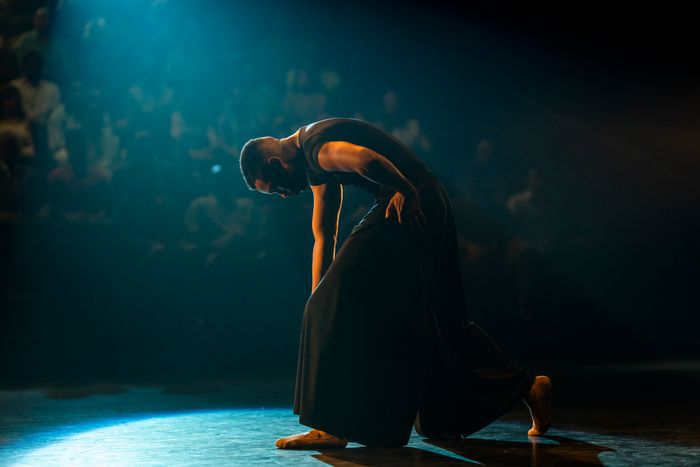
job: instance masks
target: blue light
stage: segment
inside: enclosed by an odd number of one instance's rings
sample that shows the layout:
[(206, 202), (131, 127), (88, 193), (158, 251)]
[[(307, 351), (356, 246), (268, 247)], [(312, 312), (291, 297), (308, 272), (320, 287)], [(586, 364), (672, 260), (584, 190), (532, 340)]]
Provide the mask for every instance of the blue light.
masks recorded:
[(221, 165), (217, 164), (211, 167), (211, 172), (215, 174), (220, 172), (222, 169)]
[[(262, 460), (260, 464), (282, 464), (287, 453), (274, 448), (274, 441), (278, 437), (299, 431), (300, 426), (289, 408), (262, 409), (242, 409), (210, 410), (180, 413), (146, 415), (141, 418), (107, 419), (82, 425), (62, 427), (24, 444), (26, 452), (16, 452), (7, 459), (0, 460), (8, 460), (11, 466), (96, 466), (177, 465), (250, 465), (250, 450), (241, 448), (255, 446), (267, 454), (267, 458)], [(320, 465), (317, 461), (301, 451), (291, 463), (295, 465)], [(221, 452), (211, 451), (212, 439), (221, 448)]]

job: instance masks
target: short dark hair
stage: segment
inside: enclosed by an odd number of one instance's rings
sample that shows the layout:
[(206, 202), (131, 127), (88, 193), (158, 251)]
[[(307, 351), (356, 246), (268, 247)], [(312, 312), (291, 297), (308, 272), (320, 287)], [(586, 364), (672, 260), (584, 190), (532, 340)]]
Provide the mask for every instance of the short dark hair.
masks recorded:
[(0, 119), (9, 118), (13, 117), (22, 120), (24, 120), (26, 117), (22, 104), (20, 91), (12, 85), (8, 84), (0, 86), (0, 103), (7, 99), (15, 99), (17, 102), (17, 106), (13, 114), (6, 114), (4, 110), (4, 106), (0, 104)]
[(242, 149), (239, 161), (241, 172), (249, 189), (256, 190), (255, 183), (256, 179), (267, 178), (268, 173), (266, 161), (271, 157), (279, 154), (280, 150), (274, 138), (268, 137), (260, 137), (247, 141)]
[(30, 67), (35, 66), (40, 69), (43, 67), (43, 58), (41, 54), (38, 50), (33, 49), (23, 54), (20, 58), (20, 68), (23, 73)]

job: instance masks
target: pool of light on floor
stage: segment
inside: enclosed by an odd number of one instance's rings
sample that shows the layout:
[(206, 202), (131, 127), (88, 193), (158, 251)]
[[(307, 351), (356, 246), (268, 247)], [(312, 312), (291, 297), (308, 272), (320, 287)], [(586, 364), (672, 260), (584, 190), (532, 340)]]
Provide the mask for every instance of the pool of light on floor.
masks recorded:
[(380, 465), (462, 465), (477, 464), (500, 465), (648, 465), (651, 457), (663, 456), (669, 465), (688, 465), (700, 459), (700, 449), (685, 448), (639, 439), (560, 430), (552, 430), (552, 438), (529, 439), (525, 434), (526, 424), (501, 421), (467, 439), (434, 445), (423, 441), (414, 433), (407, 448), (382, 451), (371, 450), (352, 443), (348, 449), (332, 452), (277, 450), (273, 444), (277, 437), (301, 431), (296, 418), (288, 408), (257, 409), (232, 409), (146, 415), (136, 417), (105, 419), (93, 423), (68, 425), (17, 439), (0, 449), (0, 463), (10, 466), (214, 466), (237, 465), (376, 465), (377, 460), (385, 460)]
[[(17, 449), (8, 465), (27, 466), (72, 466), (201, 465), (229, 464), (242, 465), (254, 463), (269, 463), (280, 454), (274, 447), (276, 437), (299, 430), (298, 422), (288, 409), (242, 409), (163, 414), (126, 419), (103, 420), (94, 423), (68, 427), (31, 437), (20, 444), (30, 449)], [(265, 421), (275, 420), (275, 425), (281, 428), (288, 424), (288, 430), (277, 433)], [(260, 459), (261, 448), (270, 456)], [(311, 459), (317, 466), (319, 462)]]

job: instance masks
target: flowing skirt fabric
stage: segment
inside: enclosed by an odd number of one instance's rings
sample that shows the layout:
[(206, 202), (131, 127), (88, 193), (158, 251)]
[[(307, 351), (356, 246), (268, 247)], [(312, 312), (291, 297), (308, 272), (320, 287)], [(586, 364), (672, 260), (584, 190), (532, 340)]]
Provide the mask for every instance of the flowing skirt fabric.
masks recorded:
[(428, 221), (423, 234), (415, 234), (407, 223), (400, 224), (395, 217), (384, 219), (391, 192), (381, 196), (344, 243), (322, 280), (307, 302), (302, 323), (293, 413), (300, 415), (300, 423), (373, 447), (401, 447), (407, 443), (414, 423), (419, 433), (428, 437), (465, 436), (481, 429), (499, 417), (523, 396), (532, 383), (534, 377), (513, 362), (468, 318), (461, 280), (455, 224), (451, 204), (444, 189), (430, 172), (425, 169), (409, 177), (421, 193), (422, 207)]

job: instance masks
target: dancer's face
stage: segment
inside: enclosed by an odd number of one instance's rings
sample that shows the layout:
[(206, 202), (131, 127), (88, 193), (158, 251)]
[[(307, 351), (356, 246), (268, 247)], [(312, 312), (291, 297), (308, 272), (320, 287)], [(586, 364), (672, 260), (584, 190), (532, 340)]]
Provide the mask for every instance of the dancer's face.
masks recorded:
[(267, 174), (255, 180), (255, 186), (257, 191), (267, 194), (276, 194), (284, 198), (292, 196), (296, 196), (307, 187), (306, 175), (304, 171), (298, 169), (292, 161), (283, 161), (277, 157), (273, 157), (268, 160)]

